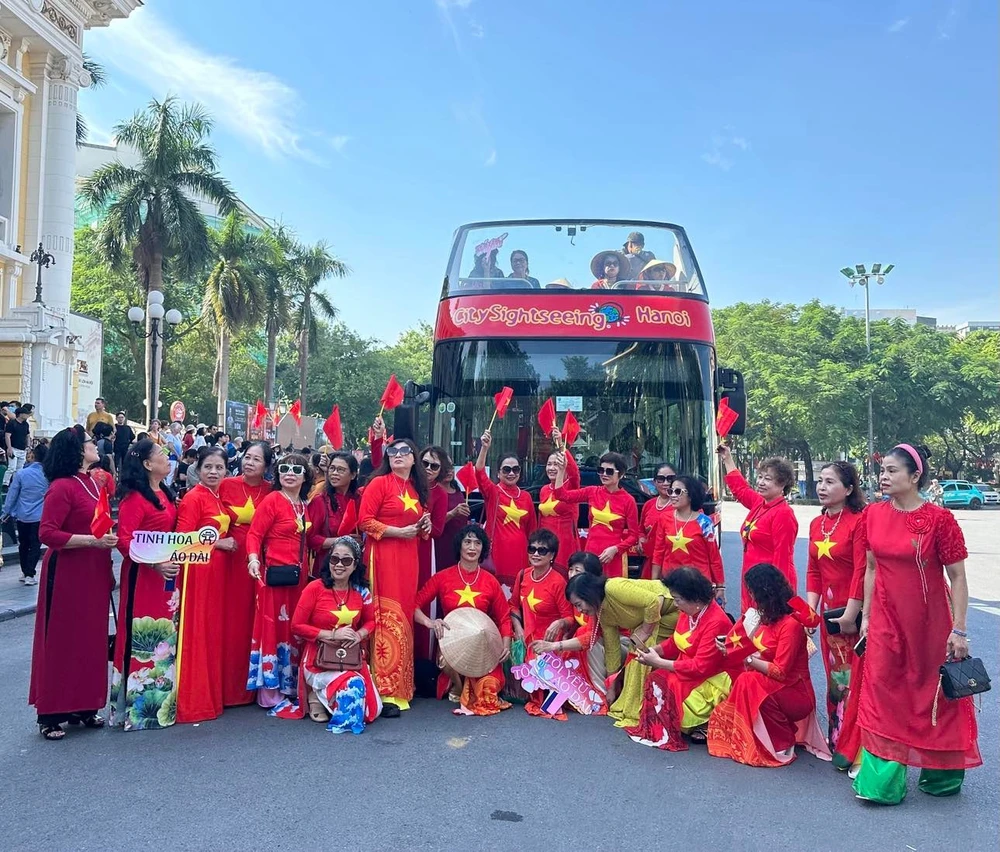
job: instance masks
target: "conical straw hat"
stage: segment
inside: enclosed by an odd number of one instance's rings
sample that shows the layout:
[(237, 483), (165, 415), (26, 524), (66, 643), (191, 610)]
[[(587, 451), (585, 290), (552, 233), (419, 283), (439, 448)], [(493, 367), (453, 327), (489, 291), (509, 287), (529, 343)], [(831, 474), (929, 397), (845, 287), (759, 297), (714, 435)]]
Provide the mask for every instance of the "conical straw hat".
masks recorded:
[(496, 625), (486, 613), (471, 607), (459, 607), (448, 614), (443, 621), (448, 627), (438, 644), (445, 662), (461, 676), (482, 677), (497, 667), (503, 652), (503, 640)]

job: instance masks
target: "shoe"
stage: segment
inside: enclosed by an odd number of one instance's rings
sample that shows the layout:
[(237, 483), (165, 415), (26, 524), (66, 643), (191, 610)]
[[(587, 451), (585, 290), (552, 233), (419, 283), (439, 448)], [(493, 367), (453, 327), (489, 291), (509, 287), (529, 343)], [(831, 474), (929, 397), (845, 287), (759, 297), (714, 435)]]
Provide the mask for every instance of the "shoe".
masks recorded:
[(33, 576), (25, 577), (23, 581), (25, 585), (29, 585), (34, 586), (38, 584), (37, 577)]
[(18, 581), (22, 584), (26, 584), (28, 578), (25, 575), (21, 575), (18, 579)]
[(385, 703), (380, 714), (382, 718), (399, 718), (401, 715), (401, 710), (397, 705), (389, 703)]

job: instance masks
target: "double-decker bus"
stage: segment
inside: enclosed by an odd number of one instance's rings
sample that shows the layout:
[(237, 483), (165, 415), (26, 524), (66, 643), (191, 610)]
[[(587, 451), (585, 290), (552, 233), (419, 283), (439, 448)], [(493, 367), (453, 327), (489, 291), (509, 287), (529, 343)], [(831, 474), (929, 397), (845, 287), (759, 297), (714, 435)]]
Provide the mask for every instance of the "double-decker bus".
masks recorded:
[(522, 485), (536, 489), (546, 481), (544, 467), (553, 442), (537, 425), (538, 407), (553, 397), (559, 424), (570, 410), (583, 428), (572, 449), (585, 483), (596, 483), (597, 459), (608, 450), (622, 453), (629, 466), (628, 488), (639, 498), (650, 490), (642, 485), (662, 462), (700, 477), (718, 494), (719, 480), (714, 422), (720, 392), (732, 396), (733, 408), (746, 409), (741, 377), (737, 371), (717, 369), (708, 296), (700, 269), (683, 227), (648, 221), (552, 219), (479, 222), (460, 227), (455, 236), (436, 319), (432, 372), (427, 421), (421, 416), (417, 435), (449, 449), (458, 466), (475, 457), (479, 437), (491, 418), (494, 394), (507, 385), (515, 390), (506, 417), (493, 425), (494, 460), (509, 452), (522, 459)]

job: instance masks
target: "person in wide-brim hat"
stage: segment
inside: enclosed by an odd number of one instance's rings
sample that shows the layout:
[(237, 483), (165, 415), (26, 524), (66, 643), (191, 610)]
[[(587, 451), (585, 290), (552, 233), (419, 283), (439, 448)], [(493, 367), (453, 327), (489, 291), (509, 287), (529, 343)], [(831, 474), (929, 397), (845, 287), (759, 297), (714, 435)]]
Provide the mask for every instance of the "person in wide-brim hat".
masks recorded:
[(545, 285), (545, 289), (573, 289), (573, 285), (565, 278), (564, 277), (553, 280)]
[[(615, 287), (619, 281), (627, 280), (630, 274), (630, 262), (628, 258), (623, 252), (613, 249), (600, 252), (593, 257), (590, 267), (596, 281), (591, 285), (591, 289), (609, 289)], [(607, 259), (612, 256), (618, 263), (618, 271), (613, 281), (608, 281), (606, 270)]]
[(668, 283), (675, 277), (677, 270), (675, 264), (665, 260), (653, 259), (647, 263), (639, 274), (638, 279), (641, 283), (636, 288), (640, 290), (677, 290), (673, 283)]

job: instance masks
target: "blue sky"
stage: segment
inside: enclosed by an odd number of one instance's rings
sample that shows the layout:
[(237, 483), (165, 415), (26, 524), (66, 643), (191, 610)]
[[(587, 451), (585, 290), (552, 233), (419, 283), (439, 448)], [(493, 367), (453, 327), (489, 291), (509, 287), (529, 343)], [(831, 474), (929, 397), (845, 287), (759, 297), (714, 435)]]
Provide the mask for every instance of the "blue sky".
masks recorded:
[(328, 286), (345, 321), (362, 333), (390, 340), (416, 321), (433, 319), (453, 232), (460, 223), (493, 218), (582, 217), (663, 220), (685, 225), (715, 305), (763, 298), (799, 302), (815, 297), (846, 307), (863, 307), (863, 295), (849, 289), (837, 269), (860, 261), (897, 264), (885, 287), (872, 289), (872, 307), (912, 307), (947, 322), (1000, 317), (998, 246), (998, 5), (976, 0), (758, 3), (637, 0), (622, 5), (588, 0), (397, 0), (393, 2), (276, 4), (257, 0), (149, 0), (129, 20), (87, 33), (85, 50), (108, 68), (111, 85), (80, 97), (96, 142), (149, 99), (170, 93), (203, 103), (214, 116), (222, 169), (246, 202), (262, 215), (282, 220), (306, 240), (326, 239), (354, 270), (350, 279)]

